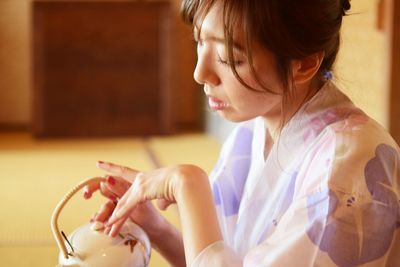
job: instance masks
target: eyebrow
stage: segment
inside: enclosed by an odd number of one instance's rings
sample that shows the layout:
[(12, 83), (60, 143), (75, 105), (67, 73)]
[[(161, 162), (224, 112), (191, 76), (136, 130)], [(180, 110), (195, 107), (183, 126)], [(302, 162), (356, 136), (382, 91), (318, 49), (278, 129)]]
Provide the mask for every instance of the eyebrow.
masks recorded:
[[(209, 36), (211, 37), (205, 38), (219, 43), (225, 44), (226, 42), (227, 41), (223, 38), (218, 37), (214, 36)], [(239, 51), (244, 53), (245, 51), (244, 47), (238, 43), (234, 41), (233, 43), (233, 47)], [(194, 34), (196, 38), (198, 35), (199, 28), (196, 26), (194, 26)]]

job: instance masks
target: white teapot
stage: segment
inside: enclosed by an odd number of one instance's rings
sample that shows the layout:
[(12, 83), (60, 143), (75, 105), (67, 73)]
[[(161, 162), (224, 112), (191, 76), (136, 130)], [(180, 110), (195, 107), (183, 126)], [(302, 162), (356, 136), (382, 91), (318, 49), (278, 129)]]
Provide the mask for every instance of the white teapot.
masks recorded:
[(64, 233), (59, 231), (57, 220), (62, 209), (70, 198), (77, 192), (87, 184), (94, 181), (99, 183), (104, 178), (92, 178), (81, 183), (71, 190), (57, 206), (53, 213), (51, 221), (51, 225), (54, 236), (60, 249), (59, 262), (57, 267), (147, 267), (150, 259), (151, 249), (151, 245), (147, 234), (137, 225), (128, 220), (122, 227), (118, 236), (113, 238), (103, 233), (104, 226), (98, 222), (91, 224), (86, 224), (78, 228), (67, 238)]

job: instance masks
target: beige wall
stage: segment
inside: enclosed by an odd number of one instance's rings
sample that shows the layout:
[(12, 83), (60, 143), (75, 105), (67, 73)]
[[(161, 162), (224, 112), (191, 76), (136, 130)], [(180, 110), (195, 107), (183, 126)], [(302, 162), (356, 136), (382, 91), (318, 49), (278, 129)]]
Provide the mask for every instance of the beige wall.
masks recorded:
[(353, 0), (352, 3), (351, 15), (344, 18), (344, 22), (342, 30), (342, 45), (336, 67), (336, 73), (339, 85), (357, 105), (382, 124), (387, 127), (388, 123), (388, 90), (386, 87), (386, 79), (387, 75), (386, 64), (387, 63), (386, 56), (386, 40), (385, 33), (377, 29), (377, 9), (379, 0)]
[(13, 124), (25, 124), (29, 121), (30, 113), (30, 60), (29, 51), (30, 47), (29, 42), (29, 0), (1, 0), (0, 3), (0, 123)]

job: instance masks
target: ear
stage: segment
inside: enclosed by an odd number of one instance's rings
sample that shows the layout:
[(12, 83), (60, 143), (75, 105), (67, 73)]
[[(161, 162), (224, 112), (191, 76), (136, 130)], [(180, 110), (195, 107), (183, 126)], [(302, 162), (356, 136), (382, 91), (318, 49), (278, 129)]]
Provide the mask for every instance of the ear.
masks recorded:
[(300, 60), (293, 60), (291, 64), (293, 77), (293, 82), (296, 84), (302, 84), (311, 81), (314, 77), (318, 71), (320, 67), (324, 57), (324, 52), (319, 52)]

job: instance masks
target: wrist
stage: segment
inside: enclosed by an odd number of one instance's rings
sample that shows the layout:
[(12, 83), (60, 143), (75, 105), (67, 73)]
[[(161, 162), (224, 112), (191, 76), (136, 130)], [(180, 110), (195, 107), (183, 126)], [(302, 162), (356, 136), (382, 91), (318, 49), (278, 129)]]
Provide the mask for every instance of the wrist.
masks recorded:
[(175, 172), (175, 190), (174, 194), (176, 202), (179, 203), (184, 199), (186, 192), (195, 190), (198, 186), (202, 186), (204, 185), (209, 186), (208, 176), (206, 172), (199, 167), (194, 165), (188, 165), (181, 165), (177, 166), (177, 170)]

